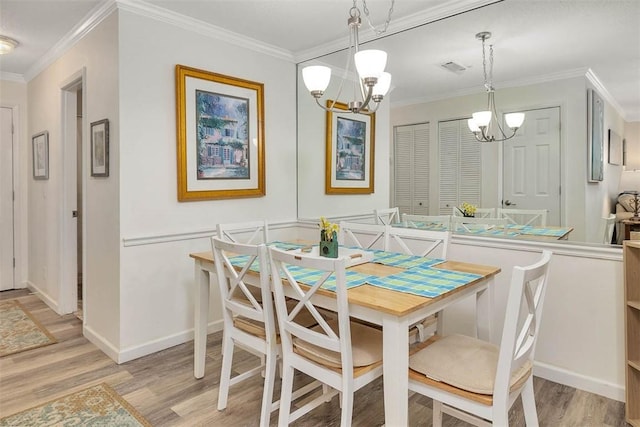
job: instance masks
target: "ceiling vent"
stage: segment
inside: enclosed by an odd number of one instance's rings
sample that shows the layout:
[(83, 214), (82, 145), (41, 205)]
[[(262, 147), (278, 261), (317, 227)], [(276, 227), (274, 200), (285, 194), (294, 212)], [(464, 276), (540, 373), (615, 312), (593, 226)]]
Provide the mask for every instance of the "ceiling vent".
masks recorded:
[(440, 65), (443, 68), (449, 71), (456, 73), (460, 73), (466, 70), (466, 67), (463, 66), (452, 61), (450, 61)]

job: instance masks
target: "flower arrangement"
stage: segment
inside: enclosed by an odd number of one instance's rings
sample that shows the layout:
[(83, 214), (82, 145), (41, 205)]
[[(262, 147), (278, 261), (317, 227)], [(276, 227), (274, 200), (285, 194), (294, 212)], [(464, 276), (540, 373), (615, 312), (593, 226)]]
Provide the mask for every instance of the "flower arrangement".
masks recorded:
[(337, 234), (339, 228), (338, 224), (329, 222), (325, 217), (320, 217), (321, 240), (326, 241), (332, 241)]
[(468, 217), (472, 217), (474, 216), (477, 209), (477, 206), (467, 203), (468, 202), (463, 202), (458, 209), (464, 216)]

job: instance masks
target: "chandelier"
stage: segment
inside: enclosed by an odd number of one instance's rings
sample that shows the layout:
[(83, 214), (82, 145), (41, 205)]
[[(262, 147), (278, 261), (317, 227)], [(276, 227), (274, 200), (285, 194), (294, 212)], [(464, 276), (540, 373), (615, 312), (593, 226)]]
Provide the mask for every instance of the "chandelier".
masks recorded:
[(489, 45), (489, 73), (487, 73), (487, 69), (485, 49), (485, 41), (491, 37), (491, 32), (481, 32), (476, 34), (476, 38), (482, 41), (482, 49), (484, 80), (484, 86), (488, 94), (487, 110), (473, 113), (472, 119), (468, 119), (468, 126), (475, 136), (476, 139), (481, 142), (500, 142), (514, 137), (518, 129), (524, 121), (525, 113), (513, 113), (505, 114), (505, 120), (506, 124), (511, 130), (511, 135), (507, 135), (497, 119), (498, 116), (496, 110), (494, 96), (495, 90), (493, 86), (493, 45)]
[[(354, 98), (347, 103), (348, 110), (353, 113), (362, 113), (369, 114), (375, 112), (389, 89), (391, 81), (391, 75), (384, 71), (387, 59), (387, 53), (381, 50), (370, 49), (366, 50), (359, 50), (359, 41), (358, 32), (361, 25), (360, 10), (357, 6), (357, 0), (353, 0), (353, 5), (349, 12), (348, 24), (350, 36), (349, 41), (349, 49), (345, 71), (336, 96), (331, 104), (326, 107), (319, 101), (329, 84), (331, 77), (331, 71), (329, 67), (316, 65), (305, 67), (302, 71), (303, 79), (306, 87), (322, 109), (333, 112), (344, 111), (334, 108), (337, 100), (339, 99), (345, 82), (351, 74), (352, 57), (357, 72), (354, 87)], [(370, 26), (375, 32), (377, 36), (383, 34), (387, 30), (393, 10), (395, 0), (392, 0), (387, 19), (382, 30), (376, 30), (371, 23), (366, 1), (362, 0), (364, 11)]]

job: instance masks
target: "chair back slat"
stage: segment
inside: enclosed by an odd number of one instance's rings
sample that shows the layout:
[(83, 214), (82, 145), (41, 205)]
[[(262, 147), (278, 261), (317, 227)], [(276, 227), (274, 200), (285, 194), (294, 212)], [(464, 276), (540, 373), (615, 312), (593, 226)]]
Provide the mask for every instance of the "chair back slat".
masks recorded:
[(341, 221), (339, 225), (338, 240), (339, 244), (345, 246), (355, 246), (364, 249), (377, 249), (386, 250), (388, 246), (387, 233), (387, 226), (379, 224), (367, 224)]
[[(399, 251), (406, 254), (427, 257), (446, 259), (450, 240), (450, 231), (434, 231), (419, 229), (400, 227), (390, 227), (388, 231), (388, 244), (387, 249), (390, 251)], [(440, 249), (439, 255), (434, 252), (438, 249)]]
[[(271, 262), (272, 279), (274, 295), (280, 330), (283, 352), (293, 352), (293, 342), (294, 338), (340, 353), (344, 369), (352, 369), (350, 326), (346, 286), (346, 258), (328, 258), (297, 254), (270, 247), (269, 250)], [(335, 280), (335, 289), (339, 329), (338, 333), (332, 330), (323, 316), (313, 303), (313, 298), (321, 287), (330, 278)], [(296, 277), (296, 273), (300, 268), (307, 270), (317, 270), (321, 276), (312, 283), (300, 283)], [(304, 324), (296, 322), (296, 316), (304, 306), (313, 316), (318, 325), (313, 329), (308, 322)], [(287, 305), (287, 301), (295, 300), (295, 305), (291, 304)]]
[(494, 399), (508, 399), (509, 391), (509, 383), (513, 373), (520, 369), (527, 361), (533, 363), (534, 354), (540, 325), (544, 296), (547, 288), (548, 270), (552, 252), (545, 249), (542, 254), (542, 258), (538, 262), (526, 267), (514, 267), (507, 301), (507, 305), (498, 363), (498, 367), (494, 389)]
[(236, 243), (252, 244), (256, 245), (261, 243), (265, 244), (269, 243), (268, 228), (268, 224), (266, 220), (256, 221), (237, 223), (217, 224), (217, 234), (220, 239)]
[(616, 221), (616, 214), (611, 214), (607, 217), (603, 217), (601, 221), (601, 231), (600, 235), (602, 236), (602, 243), (608, 245), (612, 243), (613, 232), (614, 232)]
[[(264, 323), (267, 337), (275, 338), (275, 321), (273, 309), (273, 300), (269, 282), (268, 252), (265, 244), (255, 245), (250, 245), (225, 241), (213, 236), (211, 239), (218, 284), (220, 291), (223, 307), (223, 320), (232, 324), (234, 316), (241, 316)], [(252, 286), (246, 283), (245, 279), (248, 274), (260, 274), (260, 290), (261, 301), (258, 301), (251, 290)], [(241, 268), (234, 266), (230, 256), (243, 255), (247, 257)], [(251, 272), (251, 266), (257, 261), (260, 273)]]
[(545, 227), (547, 223), (547, 210), (539, 209), (522, 209), (498, 208), (498, 217), (507, 219), (509, 224), (513, 224), (529, 226), (538, 226)]
[(398, 206), (393, 208), (375, 209), (374, 212), (374, 216), (376, 224), (384, 225), (388, 225), (400, 221), (400, 215)]

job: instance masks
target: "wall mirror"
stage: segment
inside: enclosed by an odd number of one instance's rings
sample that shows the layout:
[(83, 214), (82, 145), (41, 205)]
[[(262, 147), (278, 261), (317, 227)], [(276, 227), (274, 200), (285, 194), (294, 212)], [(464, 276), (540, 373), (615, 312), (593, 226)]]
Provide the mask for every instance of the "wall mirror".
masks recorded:
[[(533, 130), (546, 126), (544, 120), (537, 118), (536, 112), (553, 108), (562, 129), (559, 136), (557, 176), (559, 184), (557, 202), (557, 225), (574, 227), (569, 242), (602, 243), (599, 232), (601, 218), (614, 211), (622, 166), (604, 163), (603, 182), (588, 183), (587, 89), (605, 87), (615, 102), (605, 114), (604, 128), (623, 135), (625, 122), (640, 121), (640, 99), (620, 90), (640, 72), (640, 30), (636, 22), (640, 9), (640, 3), (634, 1), (590, 2), (571, 1), (563, 2), (506, 0), (447, 17), (438, 17), (414, 28), (365, 43), (366, 48), (379, 48), (388, 52), (387, 70), (393, 75), (392, 90), (376, 116), (376, 191), (371, 195), (346, 195), (327, 197), (322, 186), (324, 166), (315, 169), (312, 163), (324, 163), (324, 115), (304, 87), (300, 74), (304, 66), (314, 64), (329, 65), (334, 71), (327, 94), (332, 97), (346, 61), (346, 50), (300, 61), (298, 68), (298, 217), (315, 218), (321, 215), (349, 215), (371, 213), (373, 208), (392, 204), (394, 165), (389, 165), (392, 152), (394, 126), (429, 122), (431, 129), (431, 158), (429, 210), (434, 215), (441, 211), (437, 180), (439, 176), (437, 161), (438, 127), (445, 121), (466, 119), (474, 112), (484, 109), (488, 98), (483, 90), (482, 47), (474, 35), (481, 31), (491, 31), (495, 57), (493, 76), (498, 113), (525, 111)], [(509, 147), (501, 143), (482, 144), (482, 203), (496, 208), (504, 201), (505, 175), (503, 168)], [(460, 65), (465, 70), (451, 71), (442, 66), (448, 63)]]

